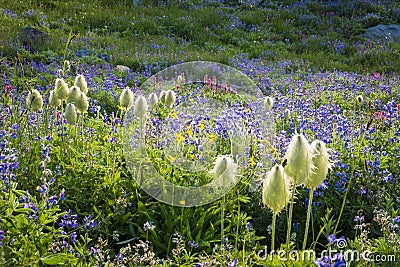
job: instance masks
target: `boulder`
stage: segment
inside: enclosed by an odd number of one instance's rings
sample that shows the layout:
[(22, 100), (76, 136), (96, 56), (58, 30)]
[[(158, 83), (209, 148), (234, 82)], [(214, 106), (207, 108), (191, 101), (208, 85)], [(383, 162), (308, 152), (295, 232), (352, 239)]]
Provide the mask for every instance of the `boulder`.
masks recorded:
[(26, 27), (22, 29), (21, 29), (17, 36), (17, 40), (23, 45), (28, 47), (33, 50), (37, 50), (42, 46), (49, 42), (50, 39), (48, 34), (42, 31), (32, 27)]
[(364, 32), (363, 36), (373, 41), (386, 42), (399, 42), (400, 44), (400, 25), (392, 24), (388, 25), (380, 24), (376, 26), (375, 27), (369, 28)]
[(119, 72), (125, 72), (130, 71), (130, 68), (126, 66), (122, 65), (117, 65), (116, 68)]

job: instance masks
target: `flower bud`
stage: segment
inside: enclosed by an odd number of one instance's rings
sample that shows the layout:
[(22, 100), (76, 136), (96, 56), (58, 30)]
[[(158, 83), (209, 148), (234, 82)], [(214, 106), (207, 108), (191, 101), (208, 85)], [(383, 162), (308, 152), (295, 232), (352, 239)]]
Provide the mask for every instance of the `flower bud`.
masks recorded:
[(290, 193), (290, 186), (289, 181), (285, 174), (284, 169), (281, 165), (275, 165), (267, 174), (267, 176), (263, 184), (262, 196), (263, 204), (273, 211), (273, 212), (278, 213), (284, 209), (289, 202), (291, 194)]
[(209, 172), (213, 177), (214, 178), (213, 182), (218, 186), (226, 188), (228, 186), (232, 184), (236, 181), (237, 165), (232, 158), (226, 155), (222, 155), (224, 156), (219, 156), (214, 163), (214, 165), (213, 169)]
[(76, 101), (76, 99), (80, 93), (81, 92), (79, 87), (75, 86), (72, 86), (69, 91), (67, 102), (70, 103), (75, 103)]
[(61, 105), (61, 99), (57, 98), (56, 95), (55, 91), (53, 90), (50, 91), (49, 101), (49, 105), (55, 108), (56, 108)]
[(285, 158), (287, 160), (287, 164), (284, 169), (287, 175), (292, 178), (295, 186), (304, 183), (307, 178), (308, 180), (312, 170), (311, 149), (310, 145), (306, 139), (303, 134), (295, 134), (291, 140), (288, 146)]
[(329, 169), (331, 167), (331, 163), (329, 161), (329, 157), (328, 150), (324, 142), (319, 140), (314, 140), (311, 144), (312, 160), (314, 168), (313, 169), (309, 179), (305, 182), (305, 186), (315, 190), (317, 186), (321, 185), (326, 177)]
[(146, 99), (144, 96), (140, 96), (136, 99), (134, 107), (134, 112), (135, 116), (141, 119), (142, 119), (146, 118), (147, 114), (148, 106)]
[(128, 88), (130, 87), (125, 87), (127, 88), (123, 89), (120, 95), (119, 102), (120, 100), (120, 106), (126, 109), (129, 109), (133, 104), (134, 96), (133, 92)]
[(28, 108), (32, 111), (36, 112), (41, 109), (42, 109), (43, 105), (43, 99), (39, 91), (35, 89), (28, 94), (26, 101), (27, 108)]
[(266, 97), (265, 97), (263, 102), (264, 104), (265, 109), (267, 110), (271, 110), (273, 106), (274, 102), (274, 99), (272, 97), (268, 96)]
[(65, 117), (68, 123), (72, 125), (76, 124), (77, 120), (77, 113), (75, 105), (72, 103), (67, 103), (66, 107), (65, 108)]
[(61, 78), (57, 78), (55, 84), (55, 93), (58, 99), (63, 100), (67, 99), (69, 92), (68, 86), (66, 82)]
[(79, 87), (80, 91), (84, 92), (86, 95), (88, 92), (87, 83), (85, 77), (83, 75), (79, 74), (80, 75), (77, 75), (75, 79), (74, 86), (75, 86)]
[(176, 100), (176, 95), (174, 91), (172, 90), (168, 90), (165, 94), (165, 105), (170, 108), (173, 106)]
[(77, 97), (75, 103), (76, 109), (77, 107), (78, 112), (83, 113), (85, 113), (88, 109), (89, 105), (88, 100), (85, 93), (84, 92), (80, 92), (80, 93)]

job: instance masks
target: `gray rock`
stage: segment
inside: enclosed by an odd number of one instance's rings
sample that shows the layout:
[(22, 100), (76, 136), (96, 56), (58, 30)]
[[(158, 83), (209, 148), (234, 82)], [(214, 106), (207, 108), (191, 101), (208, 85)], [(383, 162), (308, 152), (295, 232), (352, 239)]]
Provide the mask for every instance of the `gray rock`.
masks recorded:
[(393, 24), (387, 25), (381, 24), (374, 27), (368, 29), (364, 32), (363, 36), (370, 39), (370, 40), (384, 42), (399, 42), (400, 44), (400, 25)]
[(126, 66), (122, 65), (117, 65), (116, 68), (119, 72), (125, 72), (130, 71), (130, 68)]
[(28, 47), (33, 50), (36, 50), (50, 41), (49, 35), (46, 33), (42, 31), (32, 27), (26, 27), (22, 29), (21, 29), (17, 36), (17, 40), (23, 45)]

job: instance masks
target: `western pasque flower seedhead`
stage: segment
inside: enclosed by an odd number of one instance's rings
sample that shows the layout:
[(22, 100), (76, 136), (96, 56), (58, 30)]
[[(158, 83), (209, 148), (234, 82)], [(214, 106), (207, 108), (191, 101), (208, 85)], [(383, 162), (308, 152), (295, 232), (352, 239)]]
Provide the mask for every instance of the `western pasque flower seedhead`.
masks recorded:
[(57, 98), (56, 94), (54, 90), (51, 90), (50, 92), (49, 101), (49, 105), (55, 108), (56, 108), (61, 105), (61, 99)]
[(39, 91), (35, 89), (28, 94), (26, 101), (26, 104), (28, 108), (32, 111), (36, 112), (41, 109), (42, 109), (43, 105), (43, 99)]
[(77, 97), (75, 103), (75, 105), (77, 109), (80, 113), (85, 113), (88, 109), (89, 105), (88, 100), (85, 93), (84, 92), (80, 92), (80, 93)]
[(79, 87), (80, 91), (84, 92), (86, 95), (88, 92), (87, 83), (85, 77), (83, 75), (79, 74), (80, 75), (77, 75), (75, 79), (74, 86), (75, 86)]
[(119, 100), (120, 102), (120, 106), (126, 109), (128, 109), (131, 107), (132, 107), (134, 99), (134, 95), (132, 91), (131, 91), (129, 87), (126, 87), (126, 88), (122, 90)]
[(158, 102), (158, 98), (156, 93), (151, 93), (149, 96), (149, 100), (151, 104), (152, 107), (156, 106)]
[(176, 95), (174, 91), (172, 90), (168, 90), (165, 94), (165, 105), (170, 108), (173, 106), (176, 100)]
[(77, 113), (75, 105), (72, 103), (67, 103), (66, 107), (65, 108), (65, 117), (68, 123), (72, 125), (76, 124), (77, 120)]
[(287, 175), (292, 178), (295, 186), (304, 183), (307, 178), (308, 180), (312, 170), (312, 160), (311, 147), (309, 143), (303, 134), (295, 134), (289, 143), (285, 157), (287, 163), (284, 169)]
[(262, 196), (263, 204), (273, 211), (273, 212), (278, 213), (284, 209), (289, 202), (291, 197), (290, 190), (290, 184), (288, 178), (285, 173), (282, 165), (275, 165), (267, 174), (267, 176), (263, 184)]
[(163, 105), (165, 103), (166, 91), (162, 90), (160, 93), (159, 100)]
[(273, 106), (274, 102), (274, 99), (272, 97), (268, 96), (266, 98), (265, 96), (263, 103), (266, 110), (271, 110)]
[(145, 97), (144, 96), (140, 96), (136, 99), (134, 107), (134, 112), (135, 116), (141, 119), (142, 119), (146, 118), (148, 109), (148, 105)]
[(213, 168), (209, 173), (212, 175), (217, 186), (226, 187), (224, 186), (232, 184), (235, 182), (236, 178), (237, 169), (237, 165), (231, 157), (226, 155), (222, 155), (224, 156), (219, 156), (214, 163), (214, 167)]
[(311, 144), (311, 151), (312, 155), (313, 169), (310, 174), (310, 178), (305, 183), (306, 188), (316, 189), (316, 187), (322, 184), (327, 175), (328, 171), (332, 164), (329, 161), (329, 157), (328, 150), (324, 142), (319, 140), (314, 140)]
[(291, 111), (289, 109), (285, 109), (284, 114), (286, 118), (289, 118), (291, 115)]
[(67, 83), (61, 78), (57, 78), (55, 82), (55, 88), (54, 88), (57, 98), (63, 100), (67, 99), (69, 93), (69, 89)]
[(76, 99), (81, 92), (79, 87), (75, 86), (72, 86), (69, 91), (67, 102), (70, 103), (75, 103), (76, 101)]

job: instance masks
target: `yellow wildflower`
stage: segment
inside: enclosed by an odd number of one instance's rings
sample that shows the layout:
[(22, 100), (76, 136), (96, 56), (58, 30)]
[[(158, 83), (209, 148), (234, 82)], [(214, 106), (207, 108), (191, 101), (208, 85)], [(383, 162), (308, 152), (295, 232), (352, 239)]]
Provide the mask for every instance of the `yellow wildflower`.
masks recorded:
[(176, 137), (178, 143), (179, 145), (182, 141), (186, 140), (185, 139), (182, 134), (183, 133), (178, 133), (177, 132)]
[(204, 129), (205, 127), (203, 123), (201, 121), (198, 125), (198, 127), (200, 131)]
[(211, 134), (209, 138), (210, 142), (212, 142), (216, 140), (217, 136), (215, 134)]
[(256, 166), (256, 161), (255, 163), (254, 158), (252, 155), (249, 160), (249, 163), (253, 168), (255, 164)]

